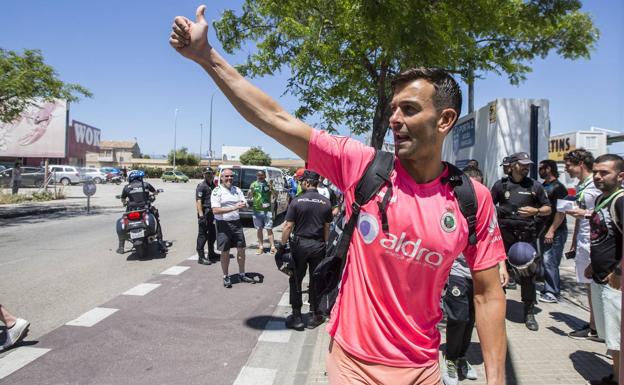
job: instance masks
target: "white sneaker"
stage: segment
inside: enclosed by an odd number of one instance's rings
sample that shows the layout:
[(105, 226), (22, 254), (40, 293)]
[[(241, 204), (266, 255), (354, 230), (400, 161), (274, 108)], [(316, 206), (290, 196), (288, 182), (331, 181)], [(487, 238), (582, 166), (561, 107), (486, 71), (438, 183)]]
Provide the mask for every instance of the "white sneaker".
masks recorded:
[(0, 350), (1, 351), (5, 350), (12, 346), (18, 342), (26, 336), (30, 323), (24, 319), (18, 318), (15, 323), (13, 327), (6, 329), (6, 338)]
[(458, 359), (458, 368), (461, 375), (465, 378), (471, 380), (477, 380), (478, 378), (476, 371), (464, 357)]
[(444, 385), (458, 385), (459, 380), (458, 376), (457, 365), (457, 361), (449, 360), (444, 356), (442, 361), (441, 370), (441, 374)]

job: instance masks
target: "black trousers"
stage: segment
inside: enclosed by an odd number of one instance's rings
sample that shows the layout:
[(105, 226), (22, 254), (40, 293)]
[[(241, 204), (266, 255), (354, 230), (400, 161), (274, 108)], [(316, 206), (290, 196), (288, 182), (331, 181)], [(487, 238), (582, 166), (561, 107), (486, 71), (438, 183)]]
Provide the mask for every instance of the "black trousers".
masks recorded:
[[(308, 239), (295, 236), (290, 242), (292, 254), (295, 266), (295, 272), (289, 279), (290, 301), (293, 311), (300, 311), (303, 305), (302, 296), (302, 290), (301, 285), (308, 269), (312, 273), (316, 268), (320, 262), (325, 256), (325, 242), (321, 240)], [(316, 311), (318, 306), (318, 301), (316, 297), (316, 292), (314, 286), (314, 282), (311, 278), (309, 285), (308, 294), (311, 311)]]
[(446, 359), (455, 360), (465, 356), (470, 345), (472, 333), (475, 323), (475, 314), (473, 284), (472, 279), (453, 275), (450, 275), (446, 292), (444, 298), (444, 308), (447, 315), (446, 338)]
[(198, 224), (198, 232), (196, 250), (200, 259), (205, 259), (205, 254), (204, 247), (206, 243), (208, 243), (209, 257), (212, 257), (215, 253), (214, 249), (214, 245), (216, 240), (216, 230), (214, 222), (214, 216), (211, 210), (204, 213), (204, 221)]
[[(516, 277), (521, 287), (521, 299), (525, 306), (525, 310), (536, 304), (536, 293), (535, 276), (519, 276), (521, 277)], [(500, 227), (506, 253), (513, 244), (520, 241), (530, 243), (538, 250), (535, 237), (523, 236), (518, 234), (518, 232), (511, 229)], [(513, 271), (508, 264), (509, 272)]]

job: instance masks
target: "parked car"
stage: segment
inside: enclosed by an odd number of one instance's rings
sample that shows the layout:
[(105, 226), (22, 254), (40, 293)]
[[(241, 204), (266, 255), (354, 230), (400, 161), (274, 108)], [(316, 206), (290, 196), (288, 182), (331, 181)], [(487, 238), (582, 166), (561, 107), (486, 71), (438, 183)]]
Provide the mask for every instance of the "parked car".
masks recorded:
[(97, 184), (101, 183), (106, 181), (106, 174), (102, 172), (98, 169), (94, 167), (84, 167), (79, 169), (81, 181), (92, 180)]
[(169, 181), (172, 182), (183, 182), (185, 183), (189, 181), (189, 178), (183, 173), (179, 171), (167, 171), (162, 174), (162, 181), (165, 182)]
[[(232, 169), (234, 176), (233, 184), (240, 188), (245, 196), (247, 196), (251, 183), (257, 180), (256, 175), (258, 171), (265, 171), (266, 179), (272, 185), (276, 192), (272, 205), (273, 219), (286, 212), (288, 204), (288, 188), (285, 184), (285, 178), (281, 169), (268, 166), (244, 166), (220, 165), (218, 168), (218, 176), (225, 169)], [(253, 218), (252, 200), (248, 200), (248, 207), (239, 210), (241, 218)], [(220, 183), (220, 178), (217, 182)]]
[(120, 170), (112, 167), (101, 167), (99, 171), (104, 174), (108, 174), (112, 173), (113, 174), (118, 175), (121, 173)]
[[(21, 167), (22, 175), (21, 187), (36, 187), (38, 188), (43, 187), (45, 174), (43, 168), (31, 167), (26, 167)], [(14, 169), (11, 168), (0, 171), (0, 185), (4, 188), (10, 187), (10, 184), (13, 170)]]
[(66, 186), (70, 184), (77, 184), (81, 182), (80, 174), (78, 168), (74, 166), (62, 165), (49, 165), (49, 171), (51, 180), (55, 183), (60, 183)]

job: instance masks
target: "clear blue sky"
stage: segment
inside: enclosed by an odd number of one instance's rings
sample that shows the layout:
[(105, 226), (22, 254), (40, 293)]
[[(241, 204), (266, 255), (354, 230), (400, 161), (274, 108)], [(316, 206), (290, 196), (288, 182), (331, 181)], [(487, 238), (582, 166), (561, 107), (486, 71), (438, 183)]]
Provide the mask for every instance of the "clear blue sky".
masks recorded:
[[(173, 147), (174, 110), (179, 107), (177, 138), (178, 147), (185, 146), (195, 153), (199, 151), (200, 123), (204, 125), (203, 153), (208, 147), (209, 101), (215, 86), (200, 67), (178, 55), (167, 43), (173, 16), (180, 15), (193, 17), (198, 1), (181, 0), (127, 1), (114, 0), (94, 2), (62, 0), (56, 1), (14, 0), (3, 2), (0, 12), (0, 47), (20, 51), (25, 48), (42, 50), (47, 63), (55, 68), (63, 81), (82, 84), (94, 93), (94, 97), (72, 105), (70, 117), (102, 129), (103, 139), (118, 140), (137, 138), (143, 152), (164, 154)], [(475, 107), (479, 108), (495, 98), (549, 98), (553, 134), (589, 129), (591, 125), (624, 132), (624, 1), (585, 0), (583, 9), (590, 13), (602, 35), (590, 60), (566, 61), (552, 54), (546, 59), (536, 59), (527, 80), (518, 86), (509, 85), (506, 77), (491, 73), (476, 83)], [(222, 145), (261, 146), (274, 157), (293, 156), (288, 150), (265, 136), (242, 119), (218, 91), (214, 98), (213, 127), (213, 150), (218, 154)], [(252, 80), (292, 112), (298, 102), (293, 97), (283, 96), (286, 74)], [(222, 11), (228, 8), (239, 10), (243, 0), (212, 0), (206, 13), (208, 20), (218, 19)], [(241, 63), (248, 52), (241, 52), (228, 59), (233, 63)], [(211, 30), (210, 39), (221, 52), (219, 43)], [(610, 150), (624, 153), (624, 144)], [(465, 101), (463, 113), (468, 109)]]

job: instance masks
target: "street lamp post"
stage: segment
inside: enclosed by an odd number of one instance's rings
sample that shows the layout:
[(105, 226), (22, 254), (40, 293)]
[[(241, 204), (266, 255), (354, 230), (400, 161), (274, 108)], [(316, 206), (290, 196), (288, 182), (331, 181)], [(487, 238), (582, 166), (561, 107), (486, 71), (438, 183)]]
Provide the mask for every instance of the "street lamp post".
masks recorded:
[(199, 165), (201, 168), (202, 152), (203, 134), (203, 123), (200, 123), (200, 138), (199, 155)]
[(177, 118), (179, 109), (177, 108), (176, 107), (174, 114), (174, 142), (173, 161), (173, 167), (175, 170), (176, 164), (176, 154), (177, 150), (176, 146), (177, 132)]
[(213, 118), (212, 120), (213, 112), (213, 102), (216, 91), (212, 93), (210, 105), (210, 112), (209, 133), (209, 167), (213, 166), (212, 165), (213, 154), (212, 149), (212, 124)]

